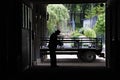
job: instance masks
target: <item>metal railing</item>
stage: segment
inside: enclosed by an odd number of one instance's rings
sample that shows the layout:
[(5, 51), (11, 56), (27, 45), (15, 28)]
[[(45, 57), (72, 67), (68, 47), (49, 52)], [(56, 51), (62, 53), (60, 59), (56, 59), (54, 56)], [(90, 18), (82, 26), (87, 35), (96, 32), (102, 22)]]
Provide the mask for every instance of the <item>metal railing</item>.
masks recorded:
[[(58, 46), (57, 49), (60, 48), (64, 49), (62, 48), (69, 49), (67, 48), (76, 49), (87, 49), (85, 48), (90, 49), (102, 49), (102, 39), (100, 38), (81, 38), (73, 39), (69, 38), (65, 38), (63, 39), (59, 39), (63, 44), (63, 46)], [(40, 49), (48, 49), (49, 39), (50, 38), (43, 38), (42, 40), (41, 38), (41, 42), (42, 44), (40, 45)]]

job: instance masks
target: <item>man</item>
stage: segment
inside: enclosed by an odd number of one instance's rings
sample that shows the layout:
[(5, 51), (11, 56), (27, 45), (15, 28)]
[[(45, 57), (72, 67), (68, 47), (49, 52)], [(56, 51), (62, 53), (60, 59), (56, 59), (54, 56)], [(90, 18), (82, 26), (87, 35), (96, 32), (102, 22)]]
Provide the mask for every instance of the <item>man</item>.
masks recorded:
[(56, 67), (57, 65), (56, 60), (56, 56), (55, 52), (57, 47), (57, 45), (62, 45), (62, 42), (61, 44), (60, 40), (57, 39), (59, 34), (61, 33), (59, 32), (61, 31), (57, 30), (52, 34), (51, 33), (49, 44), (48, 46), (50, 51), (50, 59), (51, 67)]

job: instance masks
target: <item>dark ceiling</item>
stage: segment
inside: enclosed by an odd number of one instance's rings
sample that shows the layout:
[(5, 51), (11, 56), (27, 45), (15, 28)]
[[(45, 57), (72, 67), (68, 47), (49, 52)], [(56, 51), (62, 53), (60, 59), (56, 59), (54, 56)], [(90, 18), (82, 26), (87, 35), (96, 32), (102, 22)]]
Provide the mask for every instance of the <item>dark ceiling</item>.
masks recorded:
[(50, 4), (55, 3), (59, 3), (57, 4), (62, 3), (62, 4), (65, 3), (73, 3), (71, 4), (76, 3), (94, 3), (94, 2), (96, 3), (99, 2), (97, 3), (102, 2), (106, 2), (108, 0), (28, 0), (34, 2), (38, 2), (48, 4), (52, 3)]

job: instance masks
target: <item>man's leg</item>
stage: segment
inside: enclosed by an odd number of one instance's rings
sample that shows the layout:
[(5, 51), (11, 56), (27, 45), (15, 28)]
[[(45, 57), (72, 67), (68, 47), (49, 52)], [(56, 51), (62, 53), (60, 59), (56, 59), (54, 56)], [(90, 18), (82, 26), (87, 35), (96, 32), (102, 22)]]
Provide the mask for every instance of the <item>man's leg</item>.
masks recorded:
[(56, 63), (56, 56), (55, 51), (51, 51), (50, 54), (50, 59), (51, 67), (56, 67), (57, 66)]

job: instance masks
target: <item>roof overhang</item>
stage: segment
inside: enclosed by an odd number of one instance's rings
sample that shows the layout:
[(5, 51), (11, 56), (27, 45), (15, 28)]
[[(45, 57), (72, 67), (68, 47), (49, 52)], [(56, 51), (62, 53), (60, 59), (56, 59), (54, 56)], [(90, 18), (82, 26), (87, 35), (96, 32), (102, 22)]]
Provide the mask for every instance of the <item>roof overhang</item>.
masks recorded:
[(61, 4), (72, 3), (70, 4), (79, 3), (103, 3), (109, 1), (107, 0), (29, 0), (29, 1), (43, 3), (43, 4), (47, 4), (56, 3), (54, 4), (58, 3), (56, 4), (63, 3)]

